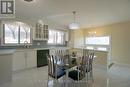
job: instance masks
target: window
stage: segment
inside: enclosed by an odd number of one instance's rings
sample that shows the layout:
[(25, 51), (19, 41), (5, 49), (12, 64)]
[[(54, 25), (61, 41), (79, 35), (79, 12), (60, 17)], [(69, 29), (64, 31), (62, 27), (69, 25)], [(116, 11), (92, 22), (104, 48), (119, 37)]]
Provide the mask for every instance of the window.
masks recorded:
[(48, 43), (51, 44), (64, 44), (65, 43), (65, 39), (64, 38), (65, 36), (65, 32), (64, 31), (54, 30), (49, 30), (49, 38)]
[(108, 36), (103, 36), (99, 37), (87, 37), (85, 43), (87, 45), (86, 48), (92, 50), (97, 50), (104, 51), (108, 51), (109, 50), (109, 46), (110, 42), (109, 44), (110, 40), (110, 37)]
[(14, 26), (10, 24), (4, 24), (4, 41), (5, 45), (7, 42), (8, 44), (11, 43), (18, 43), (18, 29), (19, 31), (18, 27)]
[(29, 44), (31, 42), (30, 39), (31, 41), (30, 32), (30, 27), (26, 26), (21, 26), (20, 29), (20, 43), (24, 43), (26, 40)]
[(30, 35), (31, 35), (30, 27), (27, 25), (21, 22), (14, 22), (10, 23), (4, 23), (3, 26), (3, 44), (22, 44), (26, 41), (29, 43), (31, 43), (31, 39)]
[(103, 37), (90, 37), (86, 38), (86, 44), (101, 45), (109, 45), (109, 37), (107, 36)]

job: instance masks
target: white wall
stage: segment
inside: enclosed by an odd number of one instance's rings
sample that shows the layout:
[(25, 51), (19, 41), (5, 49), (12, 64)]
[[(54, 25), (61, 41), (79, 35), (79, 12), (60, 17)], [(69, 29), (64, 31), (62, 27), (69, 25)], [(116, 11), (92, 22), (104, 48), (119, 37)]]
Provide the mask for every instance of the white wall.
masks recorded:
[(1, 19), (0, 21), (0, 39), (1, 37)]
[(111, 39), (112, 43), (111, 41), (112, 45), (111, 43), (112, 47), (112, 60), (114, 63), (125, 64), (130, 64), (130, 37), (129, 39), (130, 35), (130, 21), (125, 21), (127, 22), (118, 23), (104, 26), (98, 27), (90, 28), (75, 30), (74, 43), (75, 47), (76, 46), (80, 45), (84, 43), (83, 40), (84, 38), (88, 36), (88, 32), (96, 32), (94, 31), (98, 32), (94, 35), (96, 36), (111, 36), (112, 40)]

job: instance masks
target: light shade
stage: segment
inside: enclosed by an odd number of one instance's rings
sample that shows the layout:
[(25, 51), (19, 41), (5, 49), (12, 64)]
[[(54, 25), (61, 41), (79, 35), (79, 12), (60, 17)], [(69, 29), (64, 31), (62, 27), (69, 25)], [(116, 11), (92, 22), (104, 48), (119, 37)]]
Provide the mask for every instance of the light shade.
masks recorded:
[(23, 0), (29, 2), (34, 1), (32, 0)]
[(77, 23), (72, 23), (69, 25), (69, 29), (79, 29), (80, 25)]

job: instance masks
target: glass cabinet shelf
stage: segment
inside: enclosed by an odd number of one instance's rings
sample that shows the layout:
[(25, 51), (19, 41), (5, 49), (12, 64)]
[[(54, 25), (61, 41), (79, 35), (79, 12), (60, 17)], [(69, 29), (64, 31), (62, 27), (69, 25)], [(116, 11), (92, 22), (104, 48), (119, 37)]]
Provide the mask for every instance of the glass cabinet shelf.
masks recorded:
[(48, 35), (49, 32), (48, 29), (48, 25), (44, 24), (37, 23), (36, 26), (36, 28), (34, 34), (35, 38), (34, 36), (34, 40), (48, 40), (49, 35), (48, 37), (49, 33)]

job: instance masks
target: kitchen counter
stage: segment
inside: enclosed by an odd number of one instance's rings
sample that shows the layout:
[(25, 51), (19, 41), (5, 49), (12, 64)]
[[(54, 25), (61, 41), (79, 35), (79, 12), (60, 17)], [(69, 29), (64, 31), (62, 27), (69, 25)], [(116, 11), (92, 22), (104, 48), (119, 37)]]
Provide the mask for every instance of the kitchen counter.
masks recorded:
[(0, 55), (3, 55), (12, 54), (17, 50), (13, 49), (3, 49), (5, 50), (0, 50)]
[(24, 50), (22, 51), (27, 50), (41, 50), (54, 49), (60, 49), (64, 48), (69, 49), (66, 47), (45, 47), (47, 48), (44, 47), (42, 48), (17, 48), (16, 51), (20, 51)]

